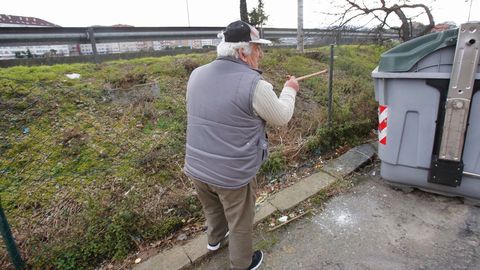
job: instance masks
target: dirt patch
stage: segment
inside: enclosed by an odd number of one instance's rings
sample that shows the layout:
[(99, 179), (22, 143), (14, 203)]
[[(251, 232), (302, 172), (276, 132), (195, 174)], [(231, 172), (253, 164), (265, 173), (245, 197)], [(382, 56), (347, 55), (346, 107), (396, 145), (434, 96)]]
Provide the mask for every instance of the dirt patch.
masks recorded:
[(119, 79), (115, 80), (114, 80), (110, 82), (113, 88), (128, 89), (136, 85), (143, 84), (147, 82), (147, 75), (144, 73), (129, 73)]

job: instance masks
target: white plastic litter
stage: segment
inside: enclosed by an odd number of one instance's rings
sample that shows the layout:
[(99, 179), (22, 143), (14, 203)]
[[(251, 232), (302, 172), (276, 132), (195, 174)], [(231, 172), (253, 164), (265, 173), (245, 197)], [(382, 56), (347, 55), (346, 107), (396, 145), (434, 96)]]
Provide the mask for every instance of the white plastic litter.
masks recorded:
[(66, 76), (70, 79), (79, 79), (81, 75), (76, 73), (72, 73), (70, 74), (66, 74)]
[(283, 216), (279, 218), (278, 221), (282, 222), (286, 222), (288, 220), (288, 216)]
[(182, 241), (186, 240), (188, 238), (186, 234), (180, 234), (177, 238), (177, 240)]

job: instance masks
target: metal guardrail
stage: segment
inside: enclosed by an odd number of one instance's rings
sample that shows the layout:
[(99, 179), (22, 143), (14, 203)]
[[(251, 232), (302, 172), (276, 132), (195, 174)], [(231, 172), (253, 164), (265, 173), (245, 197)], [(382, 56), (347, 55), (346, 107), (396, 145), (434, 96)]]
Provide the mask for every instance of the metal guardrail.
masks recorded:
[[(9, 59), (0, 60), (0, 67), (6, 67), (20, 65), (46, 65), (83, 62), (93, 62), (97, 63), (110, 60), (140, 57), (146, 57), (145, 52), (129, 53), (98, 54), (97, 44), (102, 43), (145, 41), (182, 40), (217, 39), (217, 36), (225, 27), (90, 27), (86, 28), (72, 27), (47, 27), (43, 28), (23, 27), (0, 27), (0, 49), (4, 47), (45, 45), (92, 44), (92, 55), (84, 55), (61, 57), (62, 56), (50, 57)], [(381, 33), (369, 31), (337, 30), (327, 29), (304, 29), (304, 37), (307, 44), (341, 44), (348, 39), (347, 43), (370, 41), (376, 42), (388, 39), (395, 39), (399, 36), (394, 33)], [(292, 46), (296, 43), (297, 29), (289, 28), (262, 28), (264, 38), (274, 40), (290, 38), (287, 42), (274, 42), (274, 46)], [(184, 49), (176, 50), (163, 50), (147, 52), (148, 56), (157, 56), (180, 53), (189, 53)], [(191, 50), (189, 52), (195, 52), (199, 49)]]
[(0, 29), (0, 46), (11, 46), (41, 44), (57, 44), (74, 43), (83, 44), (90, 43), (94, 38), (97, 43), (112, 42), (127, 42), (132, 41), (190, 39), (201, 39), (216, 38), (217, 33), (223, 28), (215, 27), (101, 27), (79, 28), (75, 27), (55, 28), (5, 27)]
[[(211, 39), (217, 38), (217, 34), (223, 30), (223, 27), (100, 27), (80, 28), (76, 27), (54, 28), (10, 27), (0, 27), (0, 46), (12, 46), (42, 44), (66, 44), (70, 43), (85, 44), (94, 42), (98, 43), (115, 42), (147, 41), (152, 40), (168, 40)], [(368, 31), (336, 30), (308, 29), (304, 29), (305, 37), (337, 36), (361, 38), (371, 38), (380, 37), (379, 33)], [(297, 30), (288, 28), (263, 28), (264, 38), (272, 39), (292, 37), (296, 37)], [(391, 33), (381, 33), (382, 38), (398, 38), (398, 35)]]

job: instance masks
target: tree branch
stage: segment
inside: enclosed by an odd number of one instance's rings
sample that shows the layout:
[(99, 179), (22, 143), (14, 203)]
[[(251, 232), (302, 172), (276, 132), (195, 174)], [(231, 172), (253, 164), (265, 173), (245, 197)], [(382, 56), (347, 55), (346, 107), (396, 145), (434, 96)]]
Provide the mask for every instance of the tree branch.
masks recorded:
[[(357, 19), (364, 17), (370, 16), (379, 22), (379, 27), (383, 28), (386, 26), (392, 29), (397, 29), (399, 32), (399, 37), (404, 41), (408, 40), (413, 37), (414, 29), (419, 24), (413, 25), (411, 20), (425, 14), (428, 17), (429, 24), (422, 28), (419, 35), (423, 35), (431, 31), (435, 24), (434, 21), (433, 16), (429, 8), (424, 3), (409, 3), (409, 1), (402, 1), (402, 4), (394, 4), (390, 6), (387, 6), (386, 0), (380, 0), (375, 7), (368, 7), (364, 0), (360, 1), (354, 0), (344, 0), (345, 6), (338, 6), (344, 10), (334, 22), (338, 24), (338, 28), (343, 27)], [(390, 14), (394, 14), (400, 20), (401, 24), (399, 27), (394, 27), (389, 25), (387, 20), (391, 18)], [(417, 15), (411, 16), (404, 12), (408, 9), (414, 10), (417, 9), (423, 10)], [(386, 14), (382, 17), (380, 13)]]

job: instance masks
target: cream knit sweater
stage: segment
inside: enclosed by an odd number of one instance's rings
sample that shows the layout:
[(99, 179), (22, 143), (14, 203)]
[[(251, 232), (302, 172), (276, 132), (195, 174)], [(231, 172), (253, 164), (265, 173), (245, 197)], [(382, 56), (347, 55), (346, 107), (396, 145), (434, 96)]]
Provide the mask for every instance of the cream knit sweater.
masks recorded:
[(256, 114), (270, 124), (277, 126), (282, 126), (287, 124), (291, 118), (293, 114), (295, 102), (295, 98), (297, 93), (292, 87), (284, 87), (279, 98), (273, 90), (273, 86), (269, 83), (261, 79), (257, 84), (255, 91), (254, 89), (253, 103), (253, 107)]

